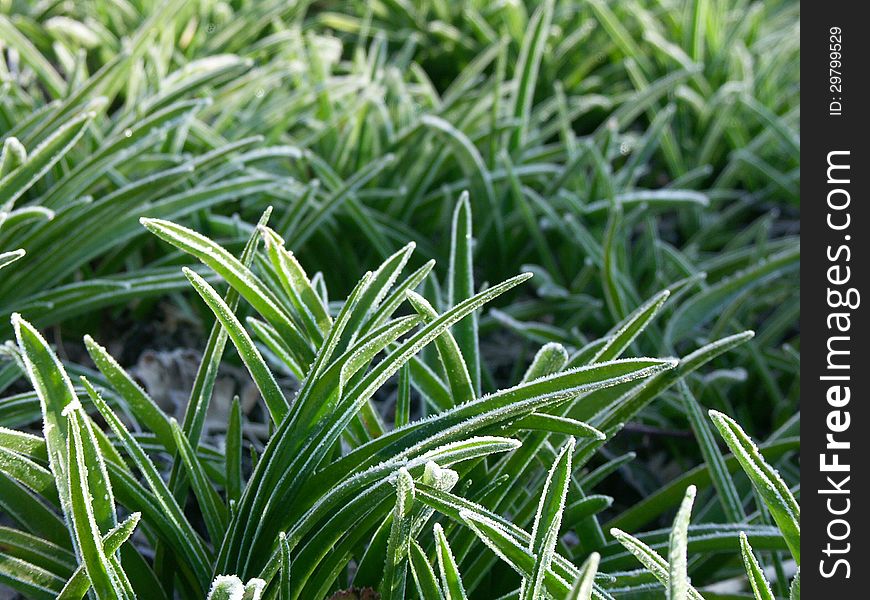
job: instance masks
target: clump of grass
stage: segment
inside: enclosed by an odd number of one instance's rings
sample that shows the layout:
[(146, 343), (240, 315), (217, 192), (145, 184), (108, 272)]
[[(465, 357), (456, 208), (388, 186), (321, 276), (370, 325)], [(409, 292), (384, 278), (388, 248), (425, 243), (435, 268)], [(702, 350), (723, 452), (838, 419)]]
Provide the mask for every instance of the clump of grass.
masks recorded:
[[(625, 583), (620, 574), (592, 577), (620, 557), (603, 535), (597, 514), (608, 505), (585, 493), (582, 481), (573, 476), (650, 396), (684, 379), (688, 373), (742, 340), (723, 339), (682, 359), (620, 358), (661, 309), (662, 297), (642, 307), (598, 343), (596, 353), (570, 357), (559, 344), (545, 344), (516, 386), (481, 395), (471, 374), (481, 366), (473, 318), (482, 305), (528, 279), (524, 274), (478, 291), (470, 286), (470, 245), (461, 242), (471, 219), (465, 198), (455, 209), (448, 306), (441, 312), (415, 291), (433, 264), (403, 276), (412, 245), (364, 276), (336, 312), (263, 217), (239, 259), (202, 234), (165, 220), (142, 219), (149, 231), (196, 258), (231, 285), (223, 297), (201, 275), (185, 267), (185, 276), (216, 318), (183, 423), (168, 417), (95, 340), (84, 340), (99, 371), (74, 386), (63, 365), (36, 329), (16, 313), (13, 318), (18, 350), (42, 408), (43, 436), (3, 429), (4, 507), (23, 530), (10, 530), (3, 580), (31, 597), (82, 597), (90, 587), (101, 598), (138, 596), (229, 597), (319, 598), (349, 586), (378, 588), (382, 597), (401, 598), (414, 586), (422, 596), (460, 598), (487, 590), (486, 576), (508, 567), (507, 593), (512, 581), (523, 597), (608, 597), (644, 583)], [(244, 460), (243, 423), (237, 402), (230, 414), (224, 451), (202, 445), (202, 424), (211, 398), (215, 373), (229, 340), (261, 393), (272, 432), (249, 462)], [(732, 422), (717, 413), (713, 418), (751, 478), (774, 478), (782, 496), (762, 495), (781, 528), (795, 515), (790, 493)], [(793, 533), (746, 523), (739, 526), (697, 525), (708, 539), (734, 539), (741, 530), (793, 546)], [(373, 401), (398, 376), (395, 422), (384, 422)], [(672, 562), (693, 534), (686, 507), (672, 536)], [(289, 399), (273, 374), (278, 366), (296, 375), (300, 389)], [(244, 326), (237, 316), (240, 297), (255, 311)], [(577, 546), (565, 546), (565, 531), (576, 531), (581, 541)], [(95, 424), (96, 415), (108, 425), (109, 435)]]

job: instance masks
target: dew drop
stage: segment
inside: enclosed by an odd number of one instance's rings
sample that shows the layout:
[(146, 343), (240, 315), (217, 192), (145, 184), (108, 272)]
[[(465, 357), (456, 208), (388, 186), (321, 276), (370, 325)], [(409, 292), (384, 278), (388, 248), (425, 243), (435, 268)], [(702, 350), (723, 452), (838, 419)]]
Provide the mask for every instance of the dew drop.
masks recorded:
[(130, 138), (132, 135), (132, 130), (128, 128), (124, 130), (124, 135), (126, 138)]

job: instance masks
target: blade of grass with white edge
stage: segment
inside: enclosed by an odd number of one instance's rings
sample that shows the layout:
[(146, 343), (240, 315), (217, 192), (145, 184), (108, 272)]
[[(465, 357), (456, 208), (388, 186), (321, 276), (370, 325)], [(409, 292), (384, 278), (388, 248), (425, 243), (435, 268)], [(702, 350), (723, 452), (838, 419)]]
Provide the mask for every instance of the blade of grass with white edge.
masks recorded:
[(777, 471), (770, 466), (761, 454), (758, 448), (733, 419), (717, 411), (711, 410), (709, 414), (720, 433), (763, 500), (783, 535), (794, 559), (800, 566), (800, 508), (789, 488)]
[[(447, 301), (448, 305), (453, 306), (459, 302), (474, 295), (472, 217), (468, 192), (462, 192), (452, 215), (450, 250), (448, 270)], [(478, 318), (475, 312), (453, 326), (454, 334), (471, 379), (474, 392), (480, 395), (480, 366), (478, 328)]]
[[(103, 548), (105, 556), (112, 556), (132, 535), (141, 518), (141, 513), (136, 512), (130, 515), (106, 534), (102, 539)], [(55, 600), (81, 600), (86, 594), (91, 584), (85, 569), (79, 565)]]
[(73, 411), (81, 406), (73, 386), (60, 361), (37, 330), (15, 312), (11, 318), (19, 349), (29, 378), (39, 398), (43, 423), (43, 431), (50, 468), (54, 476), (63, 514), (70, 515), (71, 511), (69, 492), (67, 457), (67, 417), (65, 412), (69, 406)]
[(774, 596), (766, 577), (755, 556), (752, 548), (745, 533), (741, 531), (740, 536), (740, 547), (744, 565), (747, 573), (748, 578), (754, 594), (755, 600), (774, 600)]
[(169, 421), (165, 414), (142, 388), (117, 362), (104, 347), (97, 343), (89, 334), (83, 338), (89, 355), (98, 369), (112, 386), (121, 396), (135, 418), (149, 431), (154, 434), (168, 452), (173, 453), (176, 449)]
[(291, 570), (290, 549), (284, 532), (279, 532), (280, 559), (281, 561), (280, 568), (279, 593), (279, 600), (291, 600), (292, 596), (291, 585)]
[(580, 573), (577, 577), (571, 590), (564, 600), (591, 600), (593, 592), (595, 576), (597, 572), (600, 556), (597, 552), (592, 552), (580, 568)]
[(544, 577), (550, 566), (558, 539), (566, 497), (571, 477), (571, 462), (575, 444), (572, 436), (560, 450), (546, 478), (535, 516), (529, 549), (536, 558), (533, 570), (529, 578), (525, 579), (521, 591), (521, 598), (533, 599), (538, 597), (542, 592)]
[(441, 525), (436, 523), (434, 526), (434, 531), (437, 559), (442, 586), (445, 596), (445, 600), (468, 600), (463, 586), (456, 562)]
[(414, 482), (407, 470), (403, 468), (398, 471), (396, 479), (396, 502), (392, 515), (392, 523), (389, 537), (382, 581), (380, 586), (381, 598), (385, 600), (402, 600), (405, 596), (405, 589), (408, 552), (411, 529), (411, 513), (414, 502)]
[(590, 362), (601, 362), (618, 358), (639, 334), (644, 331), (657, 314), (670, 295), (669, 290), (664, 290), (650, 299), (625, 318), (621, 325), (607, 337), (607, 342), (594, 356)]
[[(454, 405), (464, 403), (474, 399), (475, 391), (472, 385), (472, 381), (457, 341), (448, 328), (435, 341), (435, 345), (438, 352), (451, 393), (451, 398)], [(408, 291), (408, 302), (422, 318), (424, 322), (431, 322), (438, 317), (438, 313), (427, 300), (415, 292)]]
[(224, 301), (210, 285), (200, 276), (192, 270), (185, 267), (183, 271), (197, 292), (203, 299), (215, 315), (223, 324), (259, 390), (268, 409), (272, 420), (276, 425), (281, 423), (287, 414), (289, 405), (284, 395), (250, 336)]
[(102, 462), (99, 455), (92, 446), (90, 456), (85, 456), (82, 428), (87, 426), (79, 420), (78, 408), (73, 408), (69, 413), (70, 434), (68, 438), (68, 481), (71, 510), (70, 519), (71, 527), (75, 534), (79, 551), (89, 580), (96, 596), (101, 600), (108, 600), (133, 597), (122, 584), (121, 579), (106, 555), (103, 546), (101, 533), (96, 521), (93, 504), (94, 494), (100, 494), (102, 490), (91, 490), (88, 473), (91, 469), (88, 460), (96, 460)]
[[(666, 588), (664, 589), (669, 589), (670, 583), (669, 567), (667, 562), (658, 554), (648, 546), (633, 536), (615, 528), (611, 530), (611, 534)], [(690, 585), (687, 591), (689, 600), (704, 600), (700, 593)]]
[(688, 529), (690, 522), (692, 506), (696, 495), (696, 486), (689, 486), (675, 518), (669, 538), (669, 551), (668, 555), (669, 571), (668, 600), (688, 600), (689, 579), (687, 570), (688, 566), (687, 548), (688, 542)]
[(413, 538), (410, 542), (410, 564), (411, 570), (417, 589), (420, 600), (443, 600), (443, 596), (434, 570), (425, 553), (418, 543)]

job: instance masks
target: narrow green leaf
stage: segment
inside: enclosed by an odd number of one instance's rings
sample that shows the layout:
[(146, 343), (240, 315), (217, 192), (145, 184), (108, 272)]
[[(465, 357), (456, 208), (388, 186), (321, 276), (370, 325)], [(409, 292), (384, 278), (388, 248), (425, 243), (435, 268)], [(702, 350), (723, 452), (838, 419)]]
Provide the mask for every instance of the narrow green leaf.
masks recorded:
[(761, 454), (758, 448), (737, 423), (724, 414), (711, 410), (709, 414), (724, 440), (734, 454), (744, 471), (763, 500), (783, 535), (796, 562), (800, 565), (800, 508), (790, 490), (777, 471), (770, 466)]
[(745, 532), (740, 532), (740, 544), (741, 552), (745, 568), (756, 600), (774, 600), (774, 596), (766, 577), (754, 554)]
[(447, 541), (441, 525), (436, 523), (434, 526), (434, 532), (436, 547), (437, 560), (441, 578), (442, 588), (444, 591), (446, 600), (468, 600), (461, 579), (455, 559)]
[(149, 432), (154, 433), (167, 451), (171, 453), (175, 452), (175, 443), (168, 417), (164, 413), (133, 378), (123, 369), (104, 347), (100, 345), (90, 336), (86, 335), (84, 339), (86, 348), (91, 358), (98, 369), (125, 401), (131, 412), (136, 418)]
[(190, 478), (194, 492), (201, 510), (209, 536), (213, 544), (217, 544), (222, 539), (225, 532), (228, 517), (226, 507), (209, 480), (199, 458), (178, 425), (174, 417), (170, 422), (177, 449)]
[(546, 478), (535, 516), (529, 549), (536, 558), (533, 570), (529, 577), (525, 579), (521, 591), (521, 598), (536, 599), (543, 593), (544, 579), (552, 561), (559, 535), (566, 496), (572, 473), (571, 466), (575, 443), (573, 438), (569, 438), (568, 442), (562, 447)]
[(425, 553), (416, 541), (412, 539), (410, 542), (410, 564), (412, 573), (416, 586), (420, 600), (443, 600), (443, 596), (435, 574), (434, 570)]
[(284, 532), (279, 532), (279, 542), (281, 559), (279, 589), (279, 600), (291, 600), (292, 596), (291, 587), (291, 571), (290, 550), (289, 545)]
[[(68, 439), (68, 481), (71, 509), (71, 523), (86, 572), (98, 599), (114, 599), (127, 597), (103, 547), (102, 536), (95, 518), (93, 505), (94, 495), (102, 495), (106, 490), (91, 490), (88, 479), (89, 462), (94, 456), (86, 456), (82, 430), (87, 424), (82, 422), (77, 409), (70, 412), (70, 428), (71, 434)], [(99, 452), (95, 456), (99, 461)]]
[[(471, 378), (461, 351), (450, 330), (446, 329), (441, 335), (436, 338), (435, 343), (451, 393), (451, 397), (454, 405), (464, 403), (474, 399), (475, 393)], [(409, 303), (422, 318), (425, 323), (432, 323), (439, 315), (427, 300), (413, 291), (408, 291), (408, 297)]]
[(224, 326), (252, 377), (260, 392), (270, 413), (272, 420), (275, 424), (281, 424), (288, 411), (288, 403), (262, 356), (245, 330), (232, 311), (211, 286), (201, 277), (193, 271), (185, 267), (183, 271), (197, 292)]
[(392, 524), (389, 536), (382, 582), (380, 586), (381, 598), (385, 600), (400, 600), (405, 597), (405, 587), (408, 551), (411, 529), (412, 510), (414, 502), (414, 482), (407, 470), (403, 468), (398, 473), (396, 480), (396, 502), (392, 515)]
[(693, 431), (701, 452), (707, 465), (727, 518), (731, 522), (745, 522), (746, 516), (740, 496), (726, 467), (724, 459), (714, 438), (708, 422), (704, 417), (700, 406), (686, 383), (681, 380), (680, 389), (684, 405)]
[[(462, 192), (452, 215), (450, 256), (448, 278), (447, 303), (452, 306), (474, 295), (472, 216), (468, 192)], [(478, 331), (478, 318), (475, 312), (454, 325), (455, 337), (468, 371), (475, 394), (480, 394), (480, 365)]]
[(597, 572), (600, 556), (597, 552), (592, 552), (580, 568), (580, 573), (576, 579), (572, 588), (564, 600), (591, 600), (592, 596), (595, 576)]
[(242, 487), (242, 414), (238, 396), (234, 396), (230, 409), (226, 439), (225, 472), (227, 503), (238, 502)]
[(689, 579), (687, 570), (688, 566), (687, 548), (688, 540), (688, 530), (690, 522), (692, 506), (696, 495), (696, 486), (689, 486), (673, 524), (669, 540), (669, 552), (668, 556), (669, 568), (668, 600), (688, 600)]
[(411, 378), (410, 363), (407, 363), (400, 368), (398, 376), (397, 394), (395, 410), (394, 428), (399, 428), (405, 425), (410, 421), (411, 401)]
[(43, 338), (34, 327), (15, 313), (11, 318), (18, 344), (28, 375), (39, 399), (43, 418), (43, 433), (50, 466), (55, 478), (55, 484), (61, 503), (62, 512), (66, 515), (71, 515), (67, 460), (68, 452), (67, 447), (68, 411), (80, 408), (80, 403), (70, 380), (59, 360)]
[(590, 438), (604, 441), (606, 438), (605, 434), (593, 427), (585, 423), (567, 417), (563, 417), (541, 413), (534, 413), (517, 420), (514, 424), (517, 428), (522, 429), (546, 431), (556, 433), (562, 433), (581, 438)]
[(671, 293), (667, 290), (664, 290), (649, 300), (624, 319), (622, 323), (608, 336), (605, 345), (598, 351), (590, 362), (600, 362), (618, 358), (622, 353), (632, 342), (648, 325), (655, 317)]

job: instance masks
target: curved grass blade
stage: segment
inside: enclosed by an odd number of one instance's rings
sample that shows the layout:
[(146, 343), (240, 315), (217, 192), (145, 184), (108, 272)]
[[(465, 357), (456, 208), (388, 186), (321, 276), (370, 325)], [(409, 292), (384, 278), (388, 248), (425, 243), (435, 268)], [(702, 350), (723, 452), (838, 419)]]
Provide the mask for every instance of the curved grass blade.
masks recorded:
[(183, 271), (197, 292), (203, 299), (227, 331), (229, 335), (258, 388), (269, 411), (272, 421), (276, 424), (281, 423), (287, 414), (289, 405), (284, 395), (255, 345), (250, 337), (227, 304), (203, 278), (190, 269), (185, 267)]
[(740, 426), (729, 417), (712, 409), (709, 414), (720, 433), (763, 500), (783, 535), (795, 561), (800, 565), (800, 507), (789, 489), (777, 471), (768, 464), (753, 441), (747, 436)]

